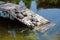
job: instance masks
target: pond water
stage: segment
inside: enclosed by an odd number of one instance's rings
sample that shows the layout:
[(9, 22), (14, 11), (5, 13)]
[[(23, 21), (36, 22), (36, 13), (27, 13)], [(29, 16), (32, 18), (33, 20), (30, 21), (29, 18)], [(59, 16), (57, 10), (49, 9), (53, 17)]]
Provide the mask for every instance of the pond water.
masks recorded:
[[(28, 0), (30, 1), (26, 0), (21, 0), (17, 3), (19, 3), (19, 5), (25, 6), (31, 10), (42, 16), (50, 21), (55, 23), (56, 25), (52, 28), (51, 28), (45, 32), (41, 33), (43, 32), (37, 31), (30, 31), (26, 33), (20, 33), (20, 31), (16, 31), (13, 29), (8, 29), (4, 28), (8, 26), (6, 25), (10, 26), (11, 25), (5, 24), (5, 22), (9, 22), (10, 21), (6, 21), (2, 20), (2, 22), (0, 18), (0, 40), (60, 40), (60, 9), (58, 8), (41, 8), (37, 6), (39, 4), (35, 1), (37, 0)], [(13, 2), (15, 2), (14, 0)], [(2, 16), (3, 18), (3, 15)], [(4, 21), (4, 22), (3, 23), (3, 21)], [(14, 25), (14, 24), (13, 23), (13, 25)]]

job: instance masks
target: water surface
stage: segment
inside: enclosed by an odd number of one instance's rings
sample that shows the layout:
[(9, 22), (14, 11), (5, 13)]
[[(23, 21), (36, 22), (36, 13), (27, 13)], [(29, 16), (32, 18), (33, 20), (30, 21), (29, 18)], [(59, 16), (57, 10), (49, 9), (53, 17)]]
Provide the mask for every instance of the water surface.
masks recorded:
[[(13, 25), (7, 24), (9, 22), (11, 22), (11, 20), (7, 21), (1, 20), (1, 17), (0, 20), (0, 40), (60, 40), (60, 9), (58, 8), (40, 8), (40, 6), (38, 6), (38, 4), (37, 0), (28, 0), (30, 1), (26, 0), (22, 0), (18, 1), (13, 1), (11, 2), (18, 3), (20, 5), (24, 6), (28, 8), (38, 14), (42, 16), (52, 22), (56, 23), (56, 25), (52, 28), (51, 28), (45, 32), (41, 33), (43, 32), (35, 31), (31, 31), (24, 33), (19, 32), (21, 31), (16, 31), (15, 29), (17, 28), (13, 28), (16, 26), (13, 26), (14, 24)], [(6, 17), (3, 15), (5, 14), (1, 15), (2, 17)], [(14, 27), (9, 29), (8, 28), (8, 27)], [(5, 18), (5, 20), (6, 20), (6, 19)], [(21, 26), (21, 25), (20, 24), (20, 26)], [(6, 23), (5, 23), (5, 22), (6, 22)]]

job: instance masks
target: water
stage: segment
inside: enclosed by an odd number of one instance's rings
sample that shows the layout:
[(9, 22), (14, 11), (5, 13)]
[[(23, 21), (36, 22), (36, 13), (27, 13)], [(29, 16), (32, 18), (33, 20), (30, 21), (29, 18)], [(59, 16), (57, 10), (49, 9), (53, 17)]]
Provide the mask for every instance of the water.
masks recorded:
[[(24, 33), (22, 33), (20, 31), (16, 30), (16, 28), (13, 28), (16, 27), (16, 24), (11, 25), (11, 24), (8, 24), (8, 22), (11, 22), (11, 20), (8, 21), (6, 19), (2, 20), (0, 19), (0, 40), (60, 40), (60, 9), (59, 8), (42, 8), (40, 6), (38, 6), (38, 3), (37, 0), (29, 0), (29, 1), (28, 0), (20, 0), (20, 1), (16, 1), (16, 0), (11, 2), (19, 3), (19, 5), (25, 6), (28, 7), (29, 9), (46, 18), (46, 19), (48, 19), (49, 21), (54, 22), (56, 25), (52, 28), (48, 30), (45, 32), (42, 33), (38, 31), (29, 31), (29, 32), (24, 32)], [(8, 27), (12, 27), (8, 29)], [(5, 21), (4, 20), (5, 20)], [(15, 26), (14, 26), (15, 25)], [(17, 29), (18, 29), (18, 28)]]

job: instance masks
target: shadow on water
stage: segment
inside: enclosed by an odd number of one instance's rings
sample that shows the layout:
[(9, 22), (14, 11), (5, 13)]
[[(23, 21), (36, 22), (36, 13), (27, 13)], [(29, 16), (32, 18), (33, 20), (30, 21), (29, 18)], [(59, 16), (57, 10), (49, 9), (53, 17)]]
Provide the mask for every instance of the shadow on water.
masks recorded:
[[(23, 23), (21, 23), (15, 19), (15, 20), (11, 20), (7, 18), (0, 17), (0, 40), (36, 40), (36, 36), (35, 36), (35, 33), (31, 31), (25, 31), (25, 32), (21, 32), (21, 30), (24, 30), (25, 25)], [(20, 29), (22, 29), (20, 30)]]

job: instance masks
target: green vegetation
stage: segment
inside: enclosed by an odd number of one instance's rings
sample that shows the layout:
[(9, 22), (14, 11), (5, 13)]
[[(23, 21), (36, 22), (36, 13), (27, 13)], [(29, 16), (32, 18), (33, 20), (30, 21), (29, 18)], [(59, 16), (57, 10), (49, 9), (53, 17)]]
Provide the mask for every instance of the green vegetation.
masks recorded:
[(60, 8), (60, 4), (59, 6), (60, 2), (60, 0), (38, 0), (37, 2), (36, 0), (38, 10), (40, 8)]
[(19, 0), (2, 0), (0, 1), (8, 2), (17, 3), (17, 4), (21, 1)]
[(30, 8), (32, 0), (23, 0), (23, 1), (27, 7), (28, 8)]
[(49, 3), (57, 4), (58, 0), (50, 0)]
[(37, 39), (36, 35), (32, 32), (31, 34), (30, 31), (28, 36), (28, 32), (26, 36), (25, 33), (19, 33), (19, 32), (15, 34), (15, 38), (13, 33), (8, 33), (7, 30), (1, 30), (0, 33), (0, 40), (37, 40)]
[[(59, 6), (60, 2), (60, 0), (26, 0), (22, 0), (23, 1), (28, 9), (29, 7), (30, 9), (31, 3), (33, 1), (35, 1), (37, 4), (37, 9), (42, 8), (40, 7), (47, 8), (60, 8), (60, 4)], [(18, 4), (21, 0), (4, 0), (0, 0), (3, 1), (8, 2), (17, 3)]]
[(60, 30), (57, 35), (56, 34), (57, 40), (60, 40)]

